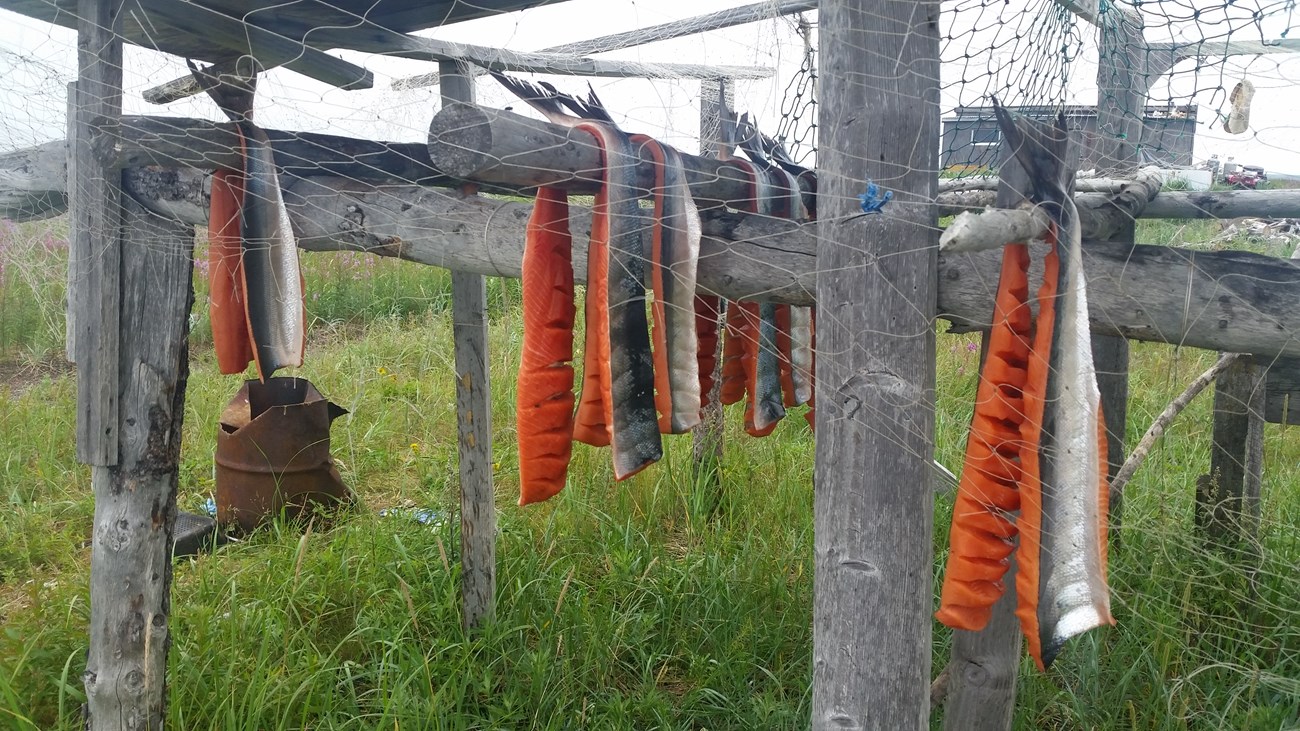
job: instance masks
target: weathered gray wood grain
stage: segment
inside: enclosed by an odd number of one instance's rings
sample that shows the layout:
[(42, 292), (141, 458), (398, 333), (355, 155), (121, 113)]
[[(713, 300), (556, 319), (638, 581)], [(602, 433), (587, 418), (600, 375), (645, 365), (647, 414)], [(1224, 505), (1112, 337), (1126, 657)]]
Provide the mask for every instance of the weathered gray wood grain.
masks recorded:
[(74, 156), (77, 209), (73, 211), (70, 242), (77, 262), (73, 319), (75, 348), (74, 361), (78, 365), (77, 428), (77, 458), (85, 464), (108, 466), (116, 464), (118, 452), (118, 325), (120, 288), (121, 176), (96, 154), (100, 125), (91, 124), (97, 117), (112, 121), (120, 115), (122, 88), (122, 48), (116, 29), (120, 28), (122, 0), (79, 0), (77, 106)]
[[(1121, 245), (1087, 242), (1084, 253), (1094, 331), (1139, 340), (1275, 357), (1300, 357), (1300, 340), (1286, 334), (1300, 332), (1300, 315), (1288, 304), (1300, 298), (1300, 262), (1241, 252), (1204, 252), (1172, 247)], [(285, 175), (283, 185), (301, 247), (311, 250), (358, 250), (492, 276), (518, 277), (529, 204), (488, 198), (462, 198), (437, 188), (377, 185), (361, 180)], [(829, 222), (802, 224), (718, 209), (704, 211), (700, 289), (733, 298), (764, 298), (801, 305), (813, 304), (818, 269), (816, 247), (821, 229), (833, 237), (840, 224)], [(939, 316), (962, 328), (983, 328), (989, 323), (1000, 258), (998, 252), (939, 256)], [(201, 226), (207, 221), (204, 175), (192, 171), (136, 170), (125, 173), (125, 186), (149, 208)], [(575, 205), (571, 225), (575, 235), (575, 261), (584, 257), (591, 212)]]
[(993, 606), (991, 620), (984, 630), (977, 632), (954, 630), (952, 659), (948, 668), (949, 676), (947, 698), (944, 708), (944, 731), (1003, 731), (1010, 728), (1014, 717), (1016, 691), (1022, 636), (1019, 621), (1015, 614), (1017, 599), (1015, 583), (1016, 565), (1014, 553), (1010, 559), (1010, 567), (1003, 581), (1006, 591)]
[(1215, 384), (1214, 415), (1210, 473), (1197, 482), (1196, 524), (1211, 540), (1221, 544), (1248, 545), (1258, 539), (1263, 458), (1263, 438), (1265, 386), (1265, 369), (1250, 358), (1240, 358), (1220, 374)]
[(857, 198), (870, 178), (896, 192), (885, 213), (824, 227), (817, 248), (817, 367), (812, 728), (816, 730), (873, 729), (903, 730), (928, 728), (931, 651), (933, 495), (929, 486), (933, 447), (936, 220), (930, 202), (936, 194), (939, 143), (939, 2), (822, 0), (820, 8), (819, 216), (834, 221), (856, 213)]
[[(456, 396), (458, 427), (458, 448), (461, 495), (461, 542), (463, 623), (466, 628), (475, 628), (492, 619), (495, 611), (495, 567), (496, 521), (492, 464), (491, 397), (487, 358), (486, 282), (481, 274), (454, 270), (452, 277), (454, 350), (457, 379)], [(453, 61), (439, 63), (442, 103), (475, 101), (474, 79), (465, 64)]]
[(90, 641), (83, 681), (86, 691), (86, 729), (110, 731), (164, 727), (166, 716), (166, 662), (170, 643), (172, 555), (181, 432), (188, 367), (188, 318), (193, 300), (191, 284), (194, 227), (153, 216), (127, 197), (124, 203), (125, 238), (122, 248), (122, 299), (120, 327), (108, 335), (121, 342), (113, 365), (118, 374), (120, 411), (116, 425), (120, 438), (114, 466), (94, 465), (91, 474), (95, 502), (90, 587)]

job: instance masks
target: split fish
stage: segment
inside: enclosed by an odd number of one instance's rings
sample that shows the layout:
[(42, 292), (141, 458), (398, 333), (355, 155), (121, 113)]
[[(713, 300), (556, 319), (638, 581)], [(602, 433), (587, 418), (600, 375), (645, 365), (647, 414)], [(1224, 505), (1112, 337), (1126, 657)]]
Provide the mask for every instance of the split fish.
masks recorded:
[(689, 188), (679, 152), (644, 135), (632, 135), (632, 141), (650, 152), (656, 168), (654, 199), (654, 225), (651, 250), (651, 280), (656, 299), (652, 302), (656, 391), (661, 433), (684, 434), (699, 423), (702, 397), (695, 301), (696, 277), (701, 235), (699, 213)]
[[(654, 364), (645, 312), (644, 263), (641, 247), (636, 173), (639, 159), (630, 138), (615, 126), (593, 91), (586, 101), (561, 94), (548, 85), (542, 88), (494, 73), (496, 79), (555, 123), (583, 130), (593, 135), (602, 149), (603, 181), (593, 209), (592, 235), (589, 248), (584, 381), (574, 426), (574, 437), (592, 443), (608, 443), (612, 448), (615, 479), (625, 479), (663, 457), (654, 397)], [(579, 114), (577, 118), (563, 111), (565, 107)]]
[(1009, 556), (1016, 551), (1019, 567), (1016, 579), (1019, 618), (1031, 655), (1041, 670), (1049, 666), (1067, 639), (1101, 624), (1112, 623), (1105, 580), (1107, 477), (1105, 438), (1091, 350), (1078, 216), (1071, 190), (1072, 172), (1060, 165), (1068, 156), (1068, 134), (1062, 120), (1054, 127), (1012, 116), (994, 103), (1000, 126), (1033, 188), (1033, 202), (1043, 206), (1052, 220), (1043, 283), (1037, 294), (1038, 314), (1035, 326), (1029, 307), (1029, 248), (1020, 242), (1006, 245), (988, 347), (952, 523), (950, 555), (937, 619), (952, 627), (977, 631), (988, 623), (993, 605), (1003, 592)]
[(572, 264), (572, 242), (568, 227), (569, 210), (566, 191), (552, 187), (538, 188), (533, 211), (528, 223), (522, 270), (523, 338), (517, 395), (517, 430), (520, 476), (520, 505), (547, 500), (564, 488), (572, 451), (574, 408), (573, 332), (575, 321), (575, 288)]
[[(302, 280), (296, 243), (281, 192), (268, 135), (251, 121), (255, 84), (252, 79), (241, 84), (223, 83), (190, 62), (190, 68), (197, 81), (235, 124), (242, 148), (243, 171), (226, 172), (214, 184), (215, 205), (210, 211), (210, 223), (218, 231), (216, 244), (221, 265), (220, 276), (230, 281), (232, 271), (237, 273), (240, 298), (222, 285), (217, 287), (212, 307), (214, 318), (214, 343), (218, 349), (218, 362), (223, 373), (243, 372), (250, 352), (261, 380), (266, 381), (277, 369), (302, 365), (306, 330)], [(238, 267), (232, 266), (233, 218), (229, 212), (232, 205), (238, 212), (240, 247)], [(244, 343), (239, 343), (237, 318), (232, 303), (243, 300)]]
[(1108, 497), (1105, 434), (1092, 355), (1079, 216), (1073, 200), (1073, 171), (1060, 163), (1068, 156), (1068, 131), (1062, 116), (1054, 126), (1012, 115), (995, 103), (995, 112), (1004, 135), (1034, 186), (1033, 202), (1043, 205), (1052, 221), (1043, 285), (1038, 294), (1039, 312), (1024, 394), (1025, 418), (1022, 428), (1019, 535), (1018, 613), (1030, 653), (1042, 670), (1051, 664), (1067, 640), (1097, 626), (1114, 623), (1106, 580), (1106, 546)]

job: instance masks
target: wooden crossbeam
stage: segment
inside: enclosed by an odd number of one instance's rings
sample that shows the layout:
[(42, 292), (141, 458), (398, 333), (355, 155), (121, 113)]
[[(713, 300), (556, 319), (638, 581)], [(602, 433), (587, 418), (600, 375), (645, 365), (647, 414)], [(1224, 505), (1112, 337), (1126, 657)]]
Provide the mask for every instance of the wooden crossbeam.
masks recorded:
[[(647, 44), (775, 18), (816, 9), (818, 4), (817, 0), (780, 0), (752, 4), (639, 29), (541, 49), (537, 53), (585, 56), (634, 47)], [(412, 89), (435, 85), (438, 81), (438, 73), (428, 73), (396, 80), (391, 87), (395, 89)]]

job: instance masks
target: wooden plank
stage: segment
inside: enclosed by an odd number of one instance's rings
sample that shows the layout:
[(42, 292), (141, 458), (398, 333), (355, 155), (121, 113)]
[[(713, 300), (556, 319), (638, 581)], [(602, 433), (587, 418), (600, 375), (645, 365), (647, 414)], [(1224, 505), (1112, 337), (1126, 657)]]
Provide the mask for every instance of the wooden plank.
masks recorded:
[(121, 0), (78, 0), (78, 65), (75, 164), (77, 189), (71, 227), (71, 244), (77, 264), (74, 359), (78, 366), (77, 458), (85, 464), (108, 466), (118, 464), (118, 331), (121, 249), (120, 174), (106, 168), (96, 150), (100, 131), (91, 121), (101, 117), (114, 121), (121, 113), (122, 45), (116, 30), (120, 25)]
[[(487, 357), (486, 285), (483, 275), (457, 271), (452, 276), (454, 346), (457, 381), (458, 448), (461, 495), (461, 541), (463, 624), (469, 630), (493, 619), (495, 609), (495, 566), (496, 522), (492, 467), (491, 399)], [(442, 102), (474, 102), (474, 80), (465, 64), (453, 61), (440, 63)]]
[(312, 34), (312, 43), (319, 47), (346, 49), (423, 61), (462, 61), (497, 71), (545, 73), (569, 75), (660, 79), (702, 79), (715, 78), (760, 79), (772, 77), (773, 69), (762, 67), (639, 62), (598, 59), (568, 55), (517, 51), (458, 43), (402, 34), (379, 28), (323, 29)]
[(548, 53), (585, 56), (693, 35), (755, 22), (759, 22), (817, 9), (818, 0), (777, 0), (740, 6), (707, 14), (553, 47), (546, 49)]
[(1210, 474), (1201, 477), (1197, 484), (1196, 524), (1212, 541), (1222, 544), (1249, 544), (1258, 538), (1263, 457), (1263, 437), (1265, 385), (1265, 369), (1251, 359), (1240, 358), (1221, 374), (1215, 384), (1214, 416)]
[(95, 504), (90, 589), (90, 638), (83, 681), (86, 691), (85, 728), (95, 731), (122, 731), (128, 728), (163, 728), (166, 717), (166, 664), (170, 638), (173, 527), (175, 522), (179, 456), (188, 368), (188, 319), (193, 300), (191, 284), (194, 227), (150, 215), (128, 197), (124, 201), (125, 240), (122, 249), (122, 289), (121, 327), (110, 334), (120, 338), (119, 360), (112, 364), (120, 373), (120, 459), (115, 466), (94, 465), (91, 470)]
[[(933, 324), (936, 290), (937, 229), (933, 206), (913, 202), (934, 200), (939, 146), (939, 1), (825, 0), (820, 7), (821, 134), (818, 158), (821, 218), (832, 221), (817, 249), (818, 350), (816, 430), (812, 728), (817, 731), (865, 728), (903, 730), (928, 728), (931, 651), (933, 494), (930, 487), (934, 418), (935, 349)], [(896, 192), (884, 215), (838, 222), (854, 214), (868, 178)]]

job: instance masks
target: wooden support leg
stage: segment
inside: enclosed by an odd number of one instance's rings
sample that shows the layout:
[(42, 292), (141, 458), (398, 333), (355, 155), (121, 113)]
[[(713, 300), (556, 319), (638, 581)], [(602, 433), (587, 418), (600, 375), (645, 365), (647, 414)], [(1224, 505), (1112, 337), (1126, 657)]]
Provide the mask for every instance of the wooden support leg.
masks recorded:
[[(1102, 407), (1107, 433), (1108, 461), (1108, 481), (1114, 480), (1125, 459), (1125, 432), (1127, 416), (1129, 369), (1129, 344), (1126, 338), (1093, 334), (1092, 339), (1092, 349)], [(1112, 490), (1110, 496), (1110, 526), (1113, 534), (1117, 536), (1122, 522), (1122, 490)]]
[[(716, 345), (713, 387), (708, 395), (708, 405), (701, 411), (701, 423), (692, 432), (693, 445), (694, 489), (703, 493), (701, 502), (707, 512), (712, 513), (720, 503), (720, 467), (723, 456), (724, 413), (720, 400), (720, 388), (723, 338), (719, 337)], [(734, 85), (723, 79), (701, 81), (700, 140), (701, 156), (720, 156), (731, 153), (721, 148), (722, 141), (728, 138), (723, 133), (723, 122), (729, 123), (734, 94)], [(719, 329), (724, 321), (719, 312)]]
[(125, 236), (121, 259), (122, 288), (121, 329), (115, 336), (119, 343), (120, 402), (119, 449), (115, 466), (92, 466), (92, 484), (95, 502), (90, 597), (90, 642), (85, 673), (86, 729), (163, 728), (166, 715), (166, 662), (169, 645), (171, 569), (181, 431), (188, 370), (188, 318), (193, 303), (192, 274), (193, 227), (157, 218), (128, 199), (124, 201)]
[(947, 670), (949, 674), (943, 728), (947, 731), (1006, 731), (1012, 727), (1022, 636), (1019, 620), (1015, 615), (1016, 603), (1015, 577), (1016, 567), (1013, 554), (1010, 568), (1004, 580), (1007, 590), (993, 607), (991, 620), (983, 630), (976, 632), (954, 630), (952, 658)]
[[(492, 461), (490, 387), (487, 364), (486, 280), (480, 275), (454, 271), (452, 278), (455, 363), (457, 378), (458, 449), (461, 486), (461, 542), (463, 622), (467, 629), (476, 628), (493, 617), (495, 608), (495, 551), (496, 529)], [(474, 102), (473, 78), (464, 63), (447, 61), (439, 65), (442, 101)]]
[(1198, 480), (1196, 524), (1212, 542), (1228, 545), (1248, 545), (1257, 539), (1260, 510), (1260, 493), (1262, 476), (1265, 381), (1266, 369), (1243, 356), (1220, 375), (1215, 387), (1213, 438), (1211, 472)]

